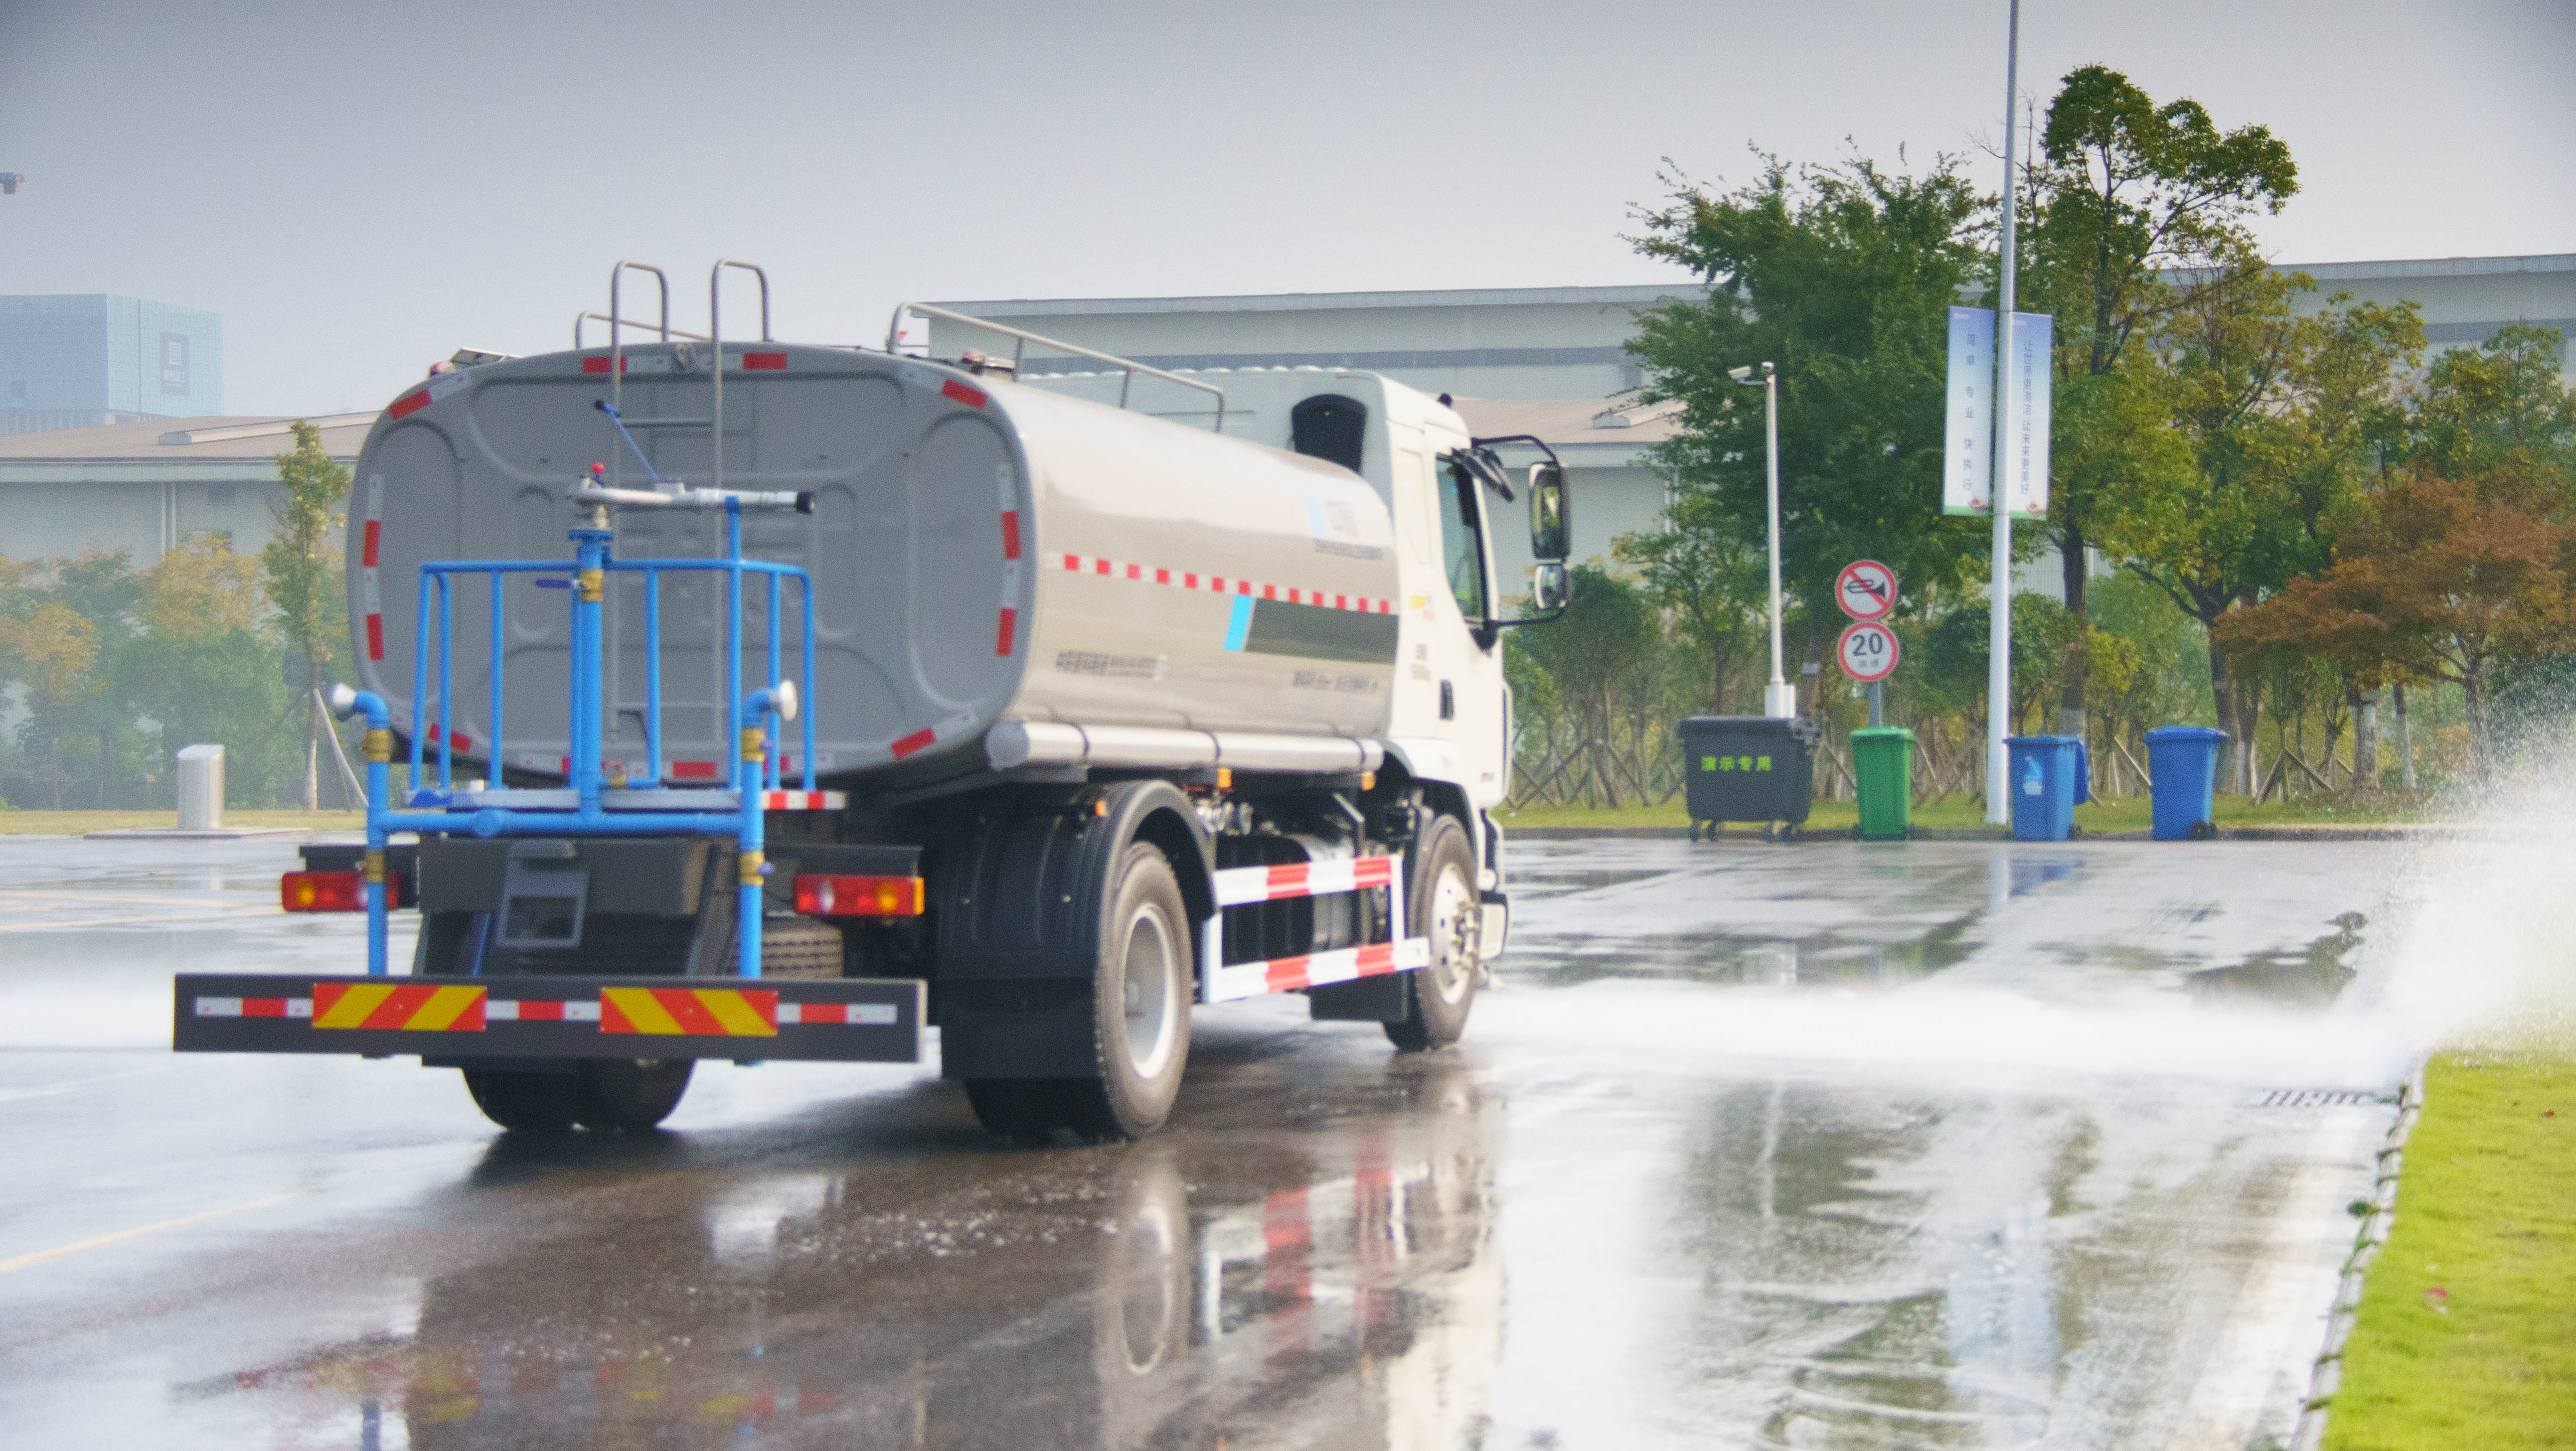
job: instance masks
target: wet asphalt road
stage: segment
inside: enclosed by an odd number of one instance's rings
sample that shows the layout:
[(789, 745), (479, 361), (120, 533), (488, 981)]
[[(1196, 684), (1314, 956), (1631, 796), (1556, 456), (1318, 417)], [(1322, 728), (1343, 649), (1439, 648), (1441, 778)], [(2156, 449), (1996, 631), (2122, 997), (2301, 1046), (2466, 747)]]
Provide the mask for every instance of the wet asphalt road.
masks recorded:
[(1369, 1025), (1305, 1024), (1293, 998), (1204, 1010), (1175, 1127), (1144, 1145), (1034, 1150), (992, 1144), (932, 1068), (710, 1065), (661, 1135), (508, 1141), (478, 1117), (453, 1074), (403, 1062), (169, 1055), (171, 971), (356, 970), (361, 923), (277, 915), (273, 888), (291, 845), (0, 841), (0, 1445), (42, 1447), (2042, 1447), (2243, 1448), (2286, 1434), (2306, 1377), (2405, 1052), (2373, 998), (2406, 897), (2410, 848), (2370, 844), (1801, 845), (1533, 841), (1515, 847), (1516, 939), (1460, 1050), (1403, 1059)]

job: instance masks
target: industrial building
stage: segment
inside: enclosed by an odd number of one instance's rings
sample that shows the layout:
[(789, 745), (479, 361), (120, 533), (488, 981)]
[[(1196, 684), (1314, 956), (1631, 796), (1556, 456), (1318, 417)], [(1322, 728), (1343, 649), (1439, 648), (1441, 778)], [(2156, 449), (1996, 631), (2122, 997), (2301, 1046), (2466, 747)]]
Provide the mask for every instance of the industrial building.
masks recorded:
[[(1172, 370), (1301, 369), (1367, 368), (1454, 402), (1478, 436), (1534, 434), (1548, 440), (1573, 470), (1577, 558), (1606, 557), (1616, 535), (1653, 527), (1668, 489), (1650, 453), (1674, 428), (1673, 409), (1636, 403), (1639, 370), (1624, 349), (1638, 310), (1701, 294), (1693, 283), (1654, 286), (1451, 290), (1122, 299), (1035, 299), (946, 302), (938, 306)], [(213, 315), (112, 297), (0, 298), (0, 416), (113, 415), (124, 422), (0, 436), (0, 509), (10, 521), (0, 553), (22, 559), (126, 548), (142, 566), (188, 536), (222, 530), (244, 551), (268, 538), (270, 503), (280, 495), (272, 456), (291, 448), (286, 419), (221, 417), (221, 321)], [(2435, 348), (2474, 346), (2511, 321), (2537, 322), (2576, 335), (2576, 254), (2285, 265), (2317, 280), (2309, 307), (2340, 291), (2371, 301), (2416, 300)], [(1012, 341), (936, 317), (921, 335), (933, 356), (955, 357), (971, 346), (1008, 357)], [(374, 413), (316, 417), (333, 456), (353, 462)], [(40, 391), (35, 369), (19, 358), (75, 357), (87, 394), (57, 382)], [(1031, 347), (1021, 361), (1029, 375), (1096, 368), (1098, 362)], [(1503, 579), (1524, 578), (1527, 542), (1518, 528), (1496, 530)], [(2022, 587), (2055, 591), (2059, 573), (2048, 559), (2024, 567)], [(171, 354), (162, 333), (185, 333), (186, 348)], [(1516, 465), (1537, 457), (1526, 448), (1505, 450)]]
[(222, 414), (224, 407), (222, 319), (218, 314), (159, 302), (102, 294), (0, 296), (0, 435)]

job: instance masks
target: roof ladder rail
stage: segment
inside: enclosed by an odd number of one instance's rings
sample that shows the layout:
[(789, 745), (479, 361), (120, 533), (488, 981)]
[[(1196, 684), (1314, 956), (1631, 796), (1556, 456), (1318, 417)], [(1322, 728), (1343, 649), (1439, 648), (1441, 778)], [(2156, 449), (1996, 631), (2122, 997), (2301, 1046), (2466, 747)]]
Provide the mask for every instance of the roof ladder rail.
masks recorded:
[(728, 258), (718, 260), (710, 270), (709, 291), (712, 395), (713, 465), (712, 488), (724, 489), (724, 395), (723, 390), (724, 360), (720, 313), (720, 283), (723, 270), (733, 268), (748, 271), (758, 279), (761, 323), (760, 338), (763, 343), (771, 342), (770, 295), (765, 270), (756, 264)]
[[(624, 271), (633, 270), (649, 273), (656, 278), (659, 294), (659, 314), (658, 331), (664, 344), (670, 341), (670, 296), (667, 276), (659, 266), (622, 259), (612, 267), (609, 308), (611, 406), (622, 417), (622, 383), (624, 372), (621, 328), (624, 324), (624, 311), (620, 302), (620, 286)], [(610, 488), (622, 484), (622, 455), (611, 451)]]
[(1216, 400), (1215, 432), (1223, 434), (1226, 398), (1222, 387), (1011, 326), (918, 302), (898, 303), (890, 323), (884, 351), (897, 355), (902, 320), (907, 312), (941, 318), (1015, 338), (1013, 373), (1015, 378), (1026, 345), (1032, 343), (1107, 363), (1123, 372), (1118, 407), (1127, 408), (1134, 377), (1140, 373), (1213, 395)]

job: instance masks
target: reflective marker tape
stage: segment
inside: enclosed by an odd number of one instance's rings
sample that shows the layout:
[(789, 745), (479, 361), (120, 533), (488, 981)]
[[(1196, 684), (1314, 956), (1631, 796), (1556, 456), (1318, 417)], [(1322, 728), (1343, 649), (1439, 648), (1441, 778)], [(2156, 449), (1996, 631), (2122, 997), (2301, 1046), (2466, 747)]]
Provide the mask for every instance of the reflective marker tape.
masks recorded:
[(313, 999), (313, 1026), (317, 1029), (444, 1032), (479, 1032), (485, 1030), (485, 987), (386, 982), (358, 984), (316, 984)]
[(777, 1020), (783, 1025), (894, 1026), (898, 1021), (898, 1012), (893, 1004), (844, 1004), (807, 1002), (780, 1004)]
[(559, 1001), (526, 999), (518, 1000), (492, 999), (486, 1003), (485, 1016), (492, 1021), (547, 1022), (597, 1022), (601, 1020), (601, 1004), (596, 1000), (579, 1000)]
[(199, 997), (194, 1000), (194, 1016), (205, 1018), (280, 1018), (307, 1019), (313, 1015), (312, 998), (273, 998)]
[(1392, 886), (1395, 857), (1377, 856), (1262, 867), (1230, 868), (1213, 873), (1213, 885), (1219, 906), (1229, 906)]
[(778, 994), (773, 991), (738, 989), (681, 989), (615, 987), (602, 989), (601, 1032), (653, 1035), (722, 1036), (775, 1036), (779, 1014)]
[(1263, 583), (1068, 553), (1054, 556), (1064, 572), (1117, 578), (1190, 590), (1202, 590), (1370, 614), (1396, 614), (1393, 600), (1328, 594), (1322, 591)]

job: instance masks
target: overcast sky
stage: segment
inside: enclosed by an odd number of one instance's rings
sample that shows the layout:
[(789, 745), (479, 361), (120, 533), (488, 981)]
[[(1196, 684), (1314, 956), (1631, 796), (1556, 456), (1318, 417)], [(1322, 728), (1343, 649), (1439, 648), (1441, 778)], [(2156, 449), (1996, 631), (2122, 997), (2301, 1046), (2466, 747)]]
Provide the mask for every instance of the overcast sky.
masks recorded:
[[(228, 409), (244, 414), (372, 409), (460, 344), (520, 352), (560, 347), (620, 256), (665, 263), (676, 279), (675, 322), (702, 323), (706, 266), (722, 254), (769, 266), (782, 337), (831, 343), (879, 339), (896, 300), (1638, 283), (1674, 277), (1621, 241), (1667, 155), (1702, 180), (1744, 180), (1751, 143), (1796, 159), (1830, 159), (1849, 138), (1884, 161), (1992, 142), (2003, 105), (2004, 0), (1738, 4), (1057, 3), (919, 4), (143, 3), (0, 0), (0, 167), (30, 179), (0, 206), (0, 293), (116, 292), (212, 310), (224, 316)], [(2023, 12), (2021, 89), (2043, 104), (2066, 70), (2096, 60), (2124, 70), (2156, 99), (2197, 98), (2223, 126), (2267, 124), (2293, 148), (2303, 192), (2262, 230), (2274, 258), (2293, 262), (2576, 251), (2576, 4), (2561, 0), (2154, 3), (2030, 0)]]

